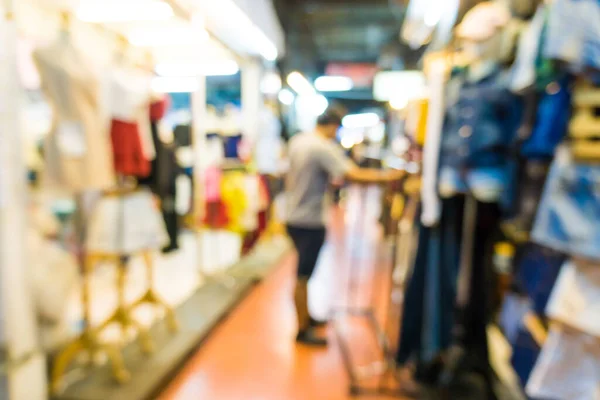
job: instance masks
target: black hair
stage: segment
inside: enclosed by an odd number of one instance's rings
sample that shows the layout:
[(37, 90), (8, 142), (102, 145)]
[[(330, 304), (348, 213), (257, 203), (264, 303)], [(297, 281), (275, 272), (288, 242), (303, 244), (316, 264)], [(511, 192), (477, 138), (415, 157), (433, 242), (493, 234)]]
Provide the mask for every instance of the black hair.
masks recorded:
[(342, 120), (344, 115), (338, 110), (330, 108), (317, 118), (317, 125), (322, 126), (333, 125), (342, 126)]

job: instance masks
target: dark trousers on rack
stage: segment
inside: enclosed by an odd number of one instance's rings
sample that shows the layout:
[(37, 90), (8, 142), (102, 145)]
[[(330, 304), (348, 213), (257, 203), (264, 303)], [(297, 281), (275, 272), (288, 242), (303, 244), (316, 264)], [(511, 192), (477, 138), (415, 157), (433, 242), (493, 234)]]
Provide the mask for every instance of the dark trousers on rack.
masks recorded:
[(399, 347), (397, 359), (399, 366), (411, 361), (419, 365), (426, 365), (434, 361), (437, 356), (450, 345), (456, 293), (456, 282), (459, 264), (459, 255), (463, 207), (464, 202), (462, 198), (443, 200), (443, 211), (440, 223), (433, 227), (420, 226), (417, 252), (412, 275), (408, 283), (405, 298)]
[(493, 245), (498, 231), (499, 217), (499, 208), (497, 204), (477, 203), (477, 224), (474, 232), (473, 271), (469, 284), (469, 294), (466, 307), (462, 310), (456, 310), (457, 280), (459, 272), (463, 227), (464, 197), (443, 200), (443, 210), (440, 223), (433, 227), (420, 227), (418, 248), (412, 276), (409, 281), (406, 293), (397, 361), (400, 366), (413, 361), (417, 367), (417, 379), (426, 382), (435, 383), (438, 378), (440, 355), (457, 341), (467, 349), (469, 364), (476, 370), (486, 369), (488, 364), (486, 327), (492, 315), (491, 299), (495, 292), (492, 264)]
[(295, 289), (294, 300), (297, 313), (299, 331), (301, 332), (309, 328), (310, 324), (310, 316), (308, 308), (308, 282), (315, 270), (320, 251), (325, 241), (326, 235), (326, 231), (324, 227), (320, 228), (305, 228), (287, 225), (287, 230), (290, 237), (298, 254), (297, 280)]

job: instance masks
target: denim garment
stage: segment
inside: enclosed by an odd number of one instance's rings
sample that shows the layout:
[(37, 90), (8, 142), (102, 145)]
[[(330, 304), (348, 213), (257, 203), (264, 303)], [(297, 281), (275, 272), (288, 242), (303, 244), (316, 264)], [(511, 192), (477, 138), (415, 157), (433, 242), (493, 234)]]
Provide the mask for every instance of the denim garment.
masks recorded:
[(514, 293), (510, 293), (505, 296), (499, 316), (499, 324), (502, 329), (505, 336), (509, 343), (514, 344), (517, 340), (519, 333), (523, 326), (523, 320), (525, 316), (531, 309), (531, 303), (528, 298)]
[[(481, 201), (495, 201), (505, 188), (509, 150), (513, 142), (520, 119), (520, 101), (508, 89), (508, 81), (502, 72), (498, 70), (478, 82), (465, 81), (461, 88), (458, 100), (448, 108), (443, 130), (440, 160), (440, 191), (449, 193), (453, 192), (464, 193), (470, 188)], [(480, 197), (477, 192), (483, 193)]]
[(548, 84), (539, 102), (535, 125), (531, 134), (521, 147), (521, 152), (522, 156), (528, 159), (551, 159), (554, 155), (555, 150), (558, 145), (566, 135), (571, 114), (571, 91), (569, 87), (572, 81), (572, 77), (569, 74)]
[(515, 273), (515, 284), (531, 301), (533, 310), (537, 315), (544, 316), (549, 299), (565, 260), (565, 255), (550, 249), (532, 243), (528, 243), (522, 250), (517, 263), (517, 267)]
[(555, 0), (552, 4), (548, 24), (547, 39), (545, 45), (545, 54), (547, 58), (563, 60), (569, 63), (577, 69), (587, 67), (600, 68), (600, 0)]
[(529, 379), (538, 359), (541, 349), (527, 329), (523, 327), (521, 327), (514, 342), (510, 342), (513, 348), (513, 353), (511, 359), (511, 363), (513, 368), (520, 380), (522, 387), (526, 385)]
[(569, 161), (565, 161), (557, 159), (552, 166), (544, 192), (532, 234), (533, 240), (537, 243), (568, 254), (594, 260), (600, 260), (600, 165), (575, 164)]
[(443, 200), (441, 223), (433, 227), (420, 226), (418, 247), (412, 275), (409, 279), (404, 302), (405, 306), (402, 317), (402, 328), (397, 356), (398, 365), (403, 365), (412, 359), (418, 365), (425, 365), (432, 362), (436, 356), (450, 345), (452, 337), (451, 331), (453, 325), (462, 223), (463, 199), (458, 198)]

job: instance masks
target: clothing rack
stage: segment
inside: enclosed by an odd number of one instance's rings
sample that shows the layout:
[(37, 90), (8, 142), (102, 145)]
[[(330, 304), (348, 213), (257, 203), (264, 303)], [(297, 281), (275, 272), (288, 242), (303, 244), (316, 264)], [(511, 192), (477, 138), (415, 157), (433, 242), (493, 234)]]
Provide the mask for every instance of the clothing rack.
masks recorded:
[(452, 332), (453, 336), (452, 344), (449, 348), (439, 380), (439, 384), (441, 391), (441, 398), (451, 400), (455, 385), (459, 384), (461, 372), (473, 372), (469, 359), (470, 356), (483, 356), (484, 360), (474, 360), (483, 361), (485, 365), (477, 365), (476, 370), (482, 374), (486, 389), (488, 394), (494, 392), (494, 372), (489, 360), (487, 333), (485, 328), (481, 329), (486, 323), (481, 320), (481, 327), (476, 325), (477, 317), (477, 310), (472, 309), (474, 305), (472, 293), (476, 289), (474, 279), (476, 268), (484, 271), (485, 265), (474, 265), (474, 253), (476, 249), (475, 243), (478, 233), (479, 204), (472, 193), (466, 193), (465, 198), (461, 244), (461, 251), (456, 300), (456, 316)]

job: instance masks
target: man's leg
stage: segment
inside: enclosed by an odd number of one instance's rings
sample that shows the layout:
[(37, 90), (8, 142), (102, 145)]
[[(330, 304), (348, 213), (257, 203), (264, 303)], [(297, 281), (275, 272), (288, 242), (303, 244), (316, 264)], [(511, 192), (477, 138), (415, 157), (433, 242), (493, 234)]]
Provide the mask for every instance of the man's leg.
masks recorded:
[(297, 278), (294, 296), (294, 301), (297, 313), (298, 323), (298, 332), (297, 341), (311, 345), (317, 345), (322, 346), (327, 344), (326, 340), (317, 337), (311, 324), (311, 320), (308, 308), (308, 282), (316, 267), (320, 250), (323, 245), (325, 238), (325, 229), (308, 229), (288, 227), (288, 231), (293, 241), (298, 253), (298, 261)]

